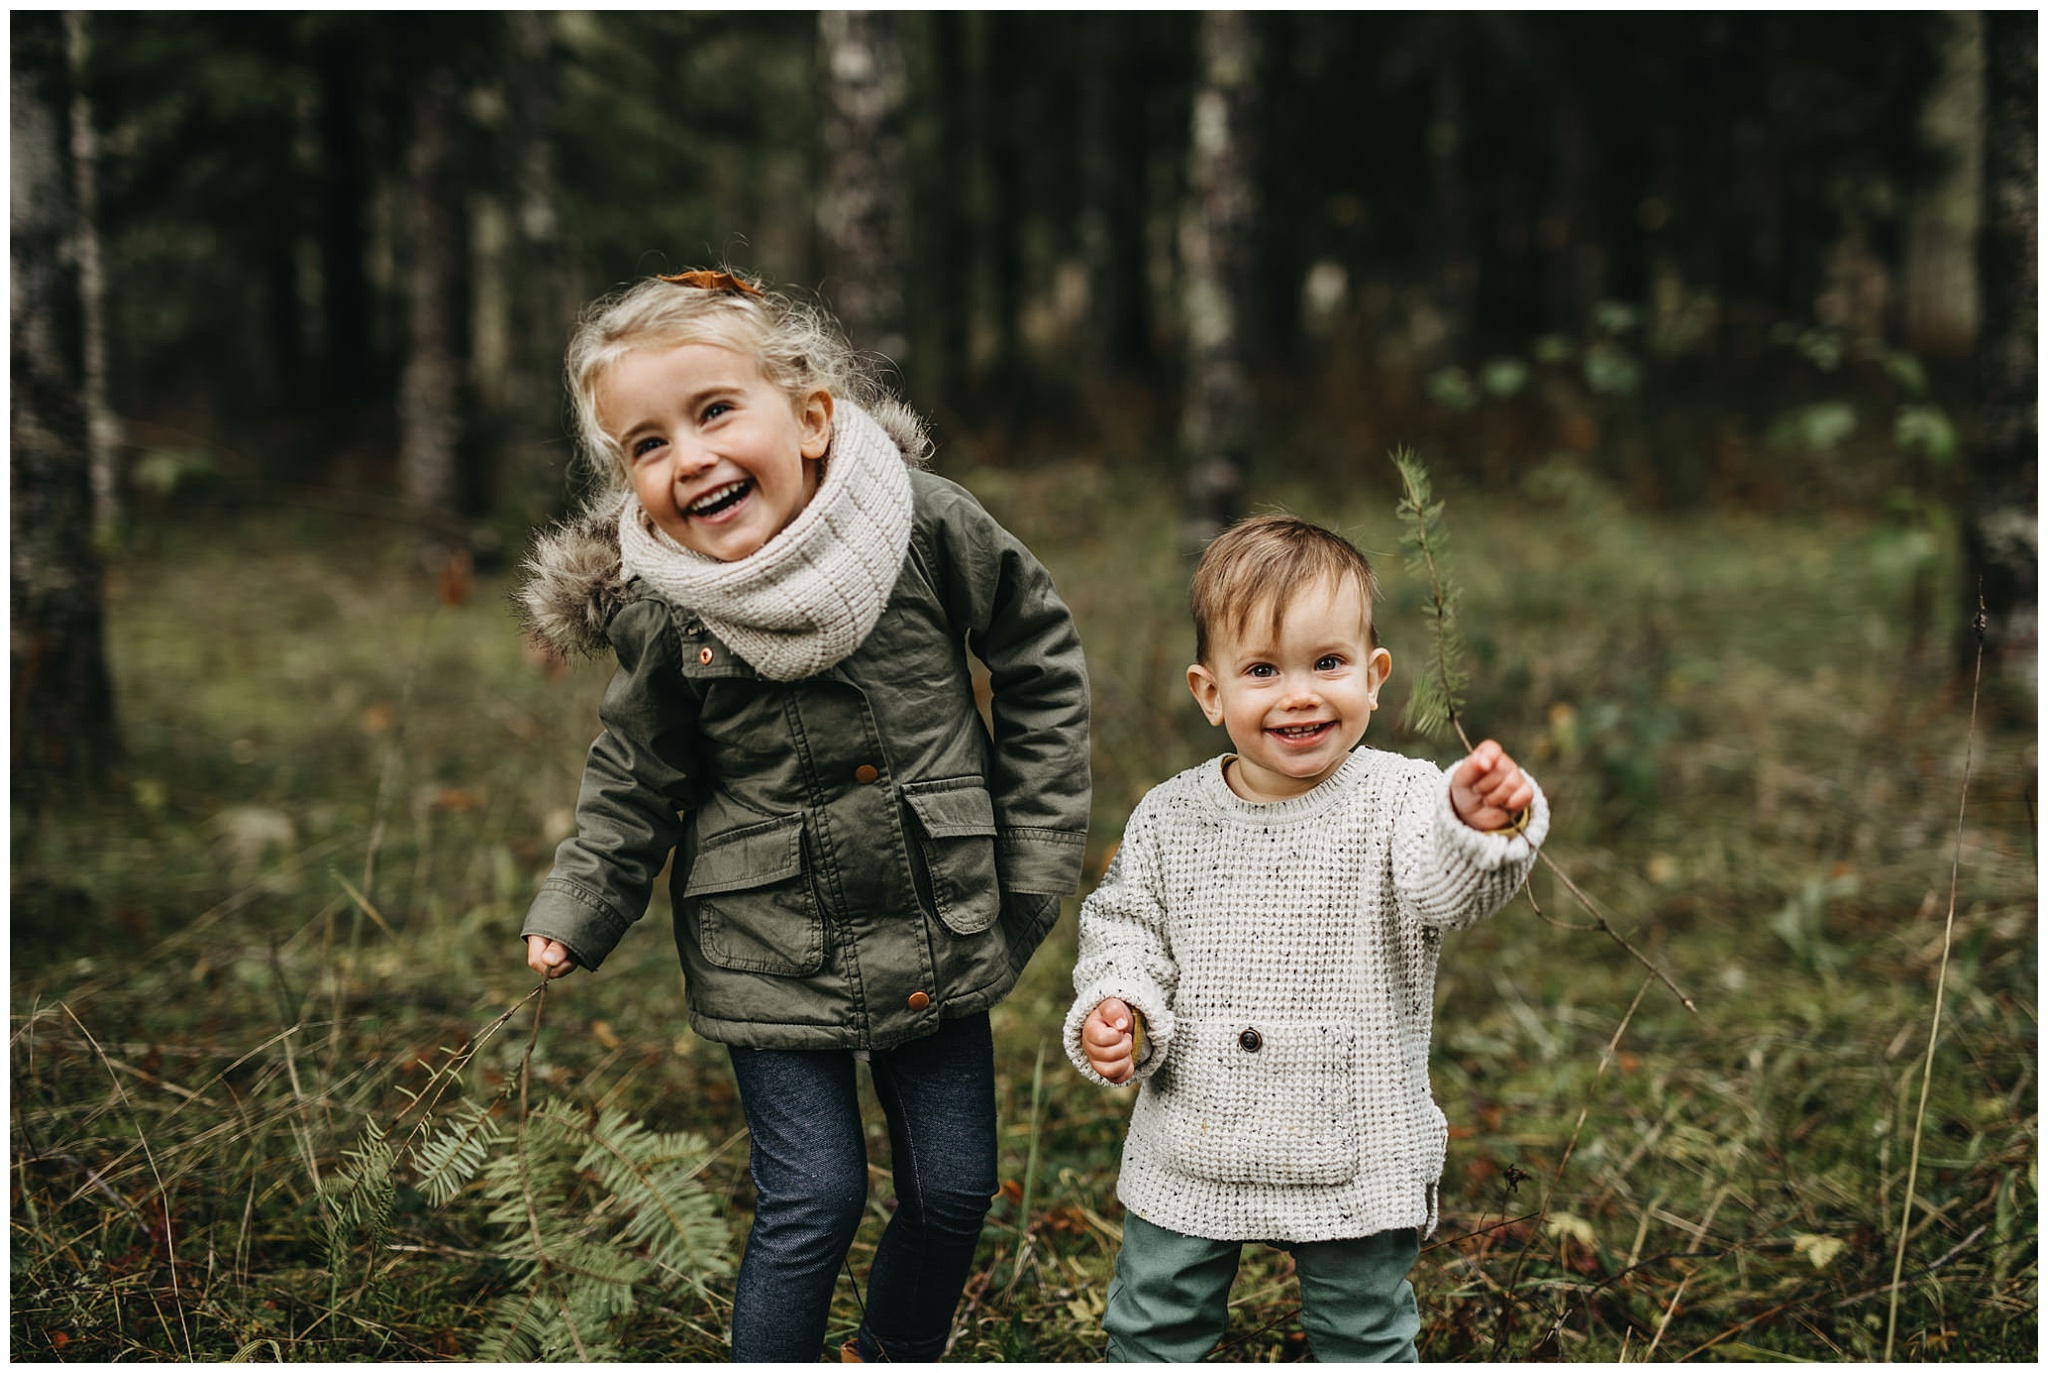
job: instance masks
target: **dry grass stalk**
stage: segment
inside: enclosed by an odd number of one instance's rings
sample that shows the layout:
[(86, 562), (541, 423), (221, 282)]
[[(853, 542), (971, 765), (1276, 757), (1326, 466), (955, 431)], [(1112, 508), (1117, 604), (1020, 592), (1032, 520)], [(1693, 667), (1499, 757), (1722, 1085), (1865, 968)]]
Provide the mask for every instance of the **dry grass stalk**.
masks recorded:
[(1977, 641), (1961, 791), (1957, 813), (1949, 893), (1943, 935), (1941, 956), (1935, 979), (1935, 995), (1910, 1148), (1908, 1173), (1891, 1281), (1884, 1356), (1886, 1363), (1893, 1359), (1901, 1279), (1908, 1243), (1914, 1232), (1911, 1223), (1921, 1151), (1925, 1113), (1930, 1092), (1952, 943), (1964, 825), (1973, 755), (1986, 619), (1984, 604), (1980, 587), (1977, 612), (1972, 622)]

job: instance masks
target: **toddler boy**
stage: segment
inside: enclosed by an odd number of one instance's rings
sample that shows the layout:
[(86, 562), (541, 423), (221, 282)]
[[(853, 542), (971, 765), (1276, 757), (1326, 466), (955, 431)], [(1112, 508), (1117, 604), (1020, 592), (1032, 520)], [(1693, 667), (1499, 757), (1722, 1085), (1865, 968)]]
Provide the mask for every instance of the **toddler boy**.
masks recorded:
[(1419, 1319), (1407, 1274), (1434, 1223), (1447, 1126), (1430, 1093), (1427, 1068), (1437, 956), (1442, 935), (1487, 917), (1516, 893), (1547, 830), (1548, 806), (1532, 780), (1490, 739), (1452, 768), (1358, 747), (1392, 663), (1372, 628), (1373, 570), (1342, 536), (1287, 516), (1241, 522), (1208, 546), (1191, 582), (1197, 658), (1187, 680), (1210, 723), (1224, 725), (1234, 750), (1156, 786), (1134, 809), (1113, 863), (1081, 911), (1075, 1001), (1064, 1025), (1068, 1054), (1085, 1076), (1108, 1085), (1140, 1082), (1117, 1189), (1128, 1215), (1104, 1318), (1111, 1361), (1199, 1360), (1221, 1337), (1242, 1242), (1265, 1241), (1291, 1250), (1302, 1288), (1302, 1326), (1319, 1361), (1414, 1360)]

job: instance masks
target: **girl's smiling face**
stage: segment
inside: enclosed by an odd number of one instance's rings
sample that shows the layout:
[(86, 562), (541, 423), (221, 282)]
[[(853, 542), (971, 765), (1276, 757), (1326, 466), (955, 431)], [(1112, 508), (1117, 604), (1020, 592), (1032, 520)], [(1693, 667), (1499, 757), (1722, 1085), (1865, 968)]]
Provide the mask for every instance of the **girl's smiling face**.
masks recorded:
[(595, 397), (604, 431), (620, 446), (633, 492), (656, 525), (682, 546), (729, 563), (752, 555), (787, 527), (816, 495), (820, 462), (831, 441), (832, 396), (821, 389), (797, 402), (766, 378), (754, 358), (714, 343), (634, 348), (617, 359), (596, 382)]
[(1371, 647), (1369, 608), (1358, 582), (1348, 577), (1300, 588), (1274, 625), (1270, 604), (1255, 606), (1239, 627), (1211, 637), (1209, 659), (1188, 668), (1188, 682), (1210, 723), (1224, 725), (1238, 756), (1225, 776), (1233, 791), (1250, 801), (1267, 802), (1304, 794), (1333, 774), (1364, 735), (1391, 663), (1387, 650)]

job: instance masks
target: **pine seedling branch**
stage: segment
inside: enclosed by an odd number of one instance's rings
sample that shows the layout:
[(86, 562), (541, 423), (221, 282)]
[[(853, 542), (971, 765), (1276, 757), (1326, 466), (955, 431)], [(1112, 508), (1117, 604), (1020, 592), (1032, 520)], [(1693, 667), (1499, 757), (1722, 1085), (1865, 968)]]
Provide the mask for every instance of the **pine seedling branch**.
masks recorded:
[[(1402, 495), (1396, 512), (1403, 525), (1402, 543), (1409, 550), (1405, 564), (1411, 573), (1426, 580), (1431, 594), (1423, 609), (1431, 624), (1430, 667), (1416, 681), (1403, 717), (1403, 725), (1426, 737), (1439, 737), (1446, 726), (1453, 730), (1468, 754), (1474, 746), (1460, 718), (1469, 677), (1463, 663), (1464, 647), (1458, 624), (1457, 589), (1448, 576), (1444, 553), (1447, 541), (1442, 502), (1434, 498), (1424, 463), (1404, 446), (1389, 453), (1401, 479)], [(1625, 950), (1668, 988), (1689, 1011), (1698, 1011), (1695, 1003), (1650, 959), (1617, 931), (1598, 905), (1540, 849), (1536, 857), (1594, 920), (1594, 926), (1562, 926), (1566, 928), (1597, 928)], [(1560, 924), (1545, 915), (1526, 879), (1522, 889), (1539, 916), (1549, 923)]]
[(1428, 738), (1440, 738), (1446, 726), (1455, 731), (1469, 753), (1472, 745), (1459, 720), (1468, 678), (1462, 662), (1464, 649), (1458, 626), (1455, 589), (1447, 584), (1440, 566), (1446, 539), (1442, 516), (1443, 503), (1433, 498), (1426, 468), (1411, 449), (1397, 447), (1390, 456), (1401, 477), (1402, 495), (1396, 511), (1404, 526), (1403, 543), (1408, 550), (1405, 565), (1410, 573), (1426, 580), (1432, 592), (1423, 612), (1430, 620), (1432, 670), (1421, 675), (1412, 689), (1402, 717), (1403, 727)]

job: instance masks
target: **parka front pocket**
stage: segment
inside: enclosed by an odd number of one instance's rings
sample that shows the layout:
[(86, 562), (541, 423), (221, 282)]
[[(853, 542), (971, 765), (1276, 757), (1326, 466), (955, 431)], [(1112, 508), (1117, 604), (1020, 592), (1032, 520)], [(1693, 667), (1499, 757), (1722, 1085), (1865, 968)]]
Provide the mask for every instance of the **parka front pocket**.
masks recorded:
[(710, 964), (730, 970), (802, 977), (818, 972), (824, 962), (824, 932), (822, 916), (804, 866), (802, 816), (793, 816), (726, 832), (701, 841), (683, 892), (685, 903), (693, 907), (702, 951)]
[(916, 857), (922, 858), (933, 909), (948, 930), (962, 936), (983, 933), (997, 920), (1001, 905), (994, 844), (996, 830), (992, 799), (979, 778), (910, 784), (903, 789), (903, 798), (915, 817), (919, 833)]
[(1164, 1072), (1161, 1099), (1170, 1126), (1168, 1143), (1181, 1170), (1199, 1179), (1232, 1184), (1333, 1185), (1346, 1181), (1358, 1171), (1359, 1149), (1351, 1092), (1352, 1036), (1347, 1028), (1325, 1023), (1286, 1022), (1250, 1016), (1242, 1020), (1182, 1020)]

